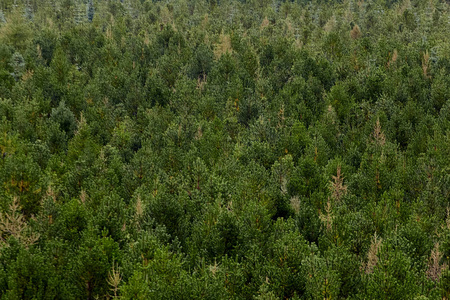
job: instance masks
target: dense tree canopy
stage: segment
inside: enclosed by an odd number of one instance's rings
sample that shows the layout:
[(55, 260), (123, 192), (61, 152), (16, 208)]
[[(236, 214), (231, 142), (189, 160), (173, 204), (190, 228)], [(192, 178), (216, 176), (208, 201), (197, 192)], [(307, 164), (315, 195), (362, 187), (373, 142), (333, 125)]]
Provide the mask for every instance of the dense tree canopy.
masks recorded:
[(450, 8), (447, 1), (265, 0), (0, 0), (0, 299), (449, 299), (450, 293)]

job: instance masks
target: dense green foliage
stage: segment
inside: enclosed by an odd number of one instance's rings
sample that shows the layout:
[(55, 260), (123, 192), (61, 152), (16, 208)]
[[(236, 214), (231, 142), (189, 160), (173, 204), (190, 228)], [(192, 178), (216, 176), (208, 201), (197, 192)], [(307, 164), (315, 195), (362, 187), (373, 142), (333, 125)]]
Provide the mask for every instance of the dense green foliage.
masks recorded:
[(450, 8), (448, 2), (436, 0), (315, 1), (247, 0), (0, 0), (0, 299), (346, 299), (450, 299)]

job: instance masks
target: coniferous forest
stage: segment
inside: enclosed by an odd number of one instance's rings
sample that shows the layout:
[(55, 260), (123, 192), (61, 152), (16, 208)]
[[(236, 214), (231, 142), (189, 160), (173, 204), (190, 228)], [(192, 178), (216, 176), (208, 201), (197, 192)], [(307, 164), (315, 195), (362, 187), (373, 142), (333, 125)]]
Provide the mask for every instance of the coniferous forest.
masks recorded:
[(450, 3), (442, 0), (294, 0), (0, 0), (0, 299), (376, 299), (450, 299)]

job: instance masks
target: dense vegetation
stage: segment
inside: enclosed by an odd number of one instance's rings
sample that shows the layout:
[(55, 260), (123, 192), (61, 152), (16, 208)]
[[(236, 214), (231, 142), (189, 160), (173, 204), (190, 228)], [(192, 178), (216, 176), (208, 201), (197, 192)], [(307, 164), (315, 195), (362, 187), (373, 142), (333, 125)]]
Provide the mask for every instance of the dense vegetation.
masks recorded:
[(437, 0), (318, 1), (243, 0), (0, 0), (0, 299), (338, 299), (450, 299), (450, 24), (449, 3)]

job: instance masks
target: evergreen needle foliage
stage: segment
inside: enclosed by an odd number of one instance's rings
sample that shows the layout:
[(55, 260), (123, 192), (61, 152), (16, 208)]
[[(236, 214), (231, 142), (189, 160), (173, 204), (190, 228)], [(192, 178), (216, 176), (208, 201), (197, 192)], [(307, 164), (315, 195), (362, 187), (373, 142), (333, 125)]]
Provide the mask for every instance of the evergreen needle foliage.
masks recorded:
[(0, 0), (0, 300), (13, 299), (376, 299), (450, 299), (450, 8), (448, 0), (417, 0), (313, 0)]

